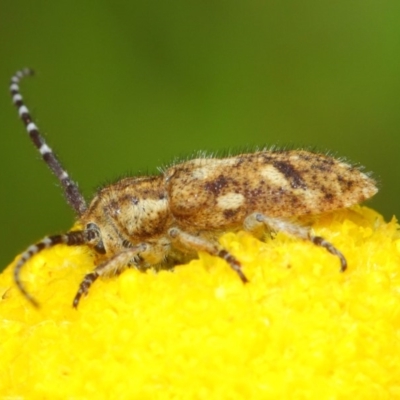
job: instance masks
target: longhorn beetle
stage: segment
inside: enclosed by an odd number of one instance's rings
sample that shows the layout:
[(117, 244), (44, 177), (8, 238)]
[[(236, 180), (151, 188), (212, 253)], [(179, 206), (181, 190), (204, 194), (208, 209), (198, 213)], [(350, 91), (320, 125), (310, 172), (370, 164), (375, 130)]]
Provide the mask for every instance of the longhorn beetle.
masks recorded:
[(171, 258), (193, 257), (200, 250), (225, 260), (245, 284), (248, 280), (242, 270), (240, 261), (219, 245), (217, 240), (221, 232), (244, 229), (258, 236), (265, 229), (284, 232), (295, 237), (311, 241), (339, 258), (342, 273), (348, 266), (342, 253), (322, 237), (314, 236), (309, 227), (296, 222), (299, 217), (321, 213), (351, 206), (371, 197), (377, 192), (375, 181), (358, 168), (333, 157), (303, 150), (278, 150), (268, 149), (222, 158), (207, 157), (202, 153), (196, 158), (173, 165), (161, 170), (159, 175), (128, 177), (99, 190), (89, 205), (40, 133), (23, 101), (19, 87), (20, 78), (34, 74), (31, 69), (23, 69), (12, 76), (10, 88), (13, 101), (32, 141), (48, 166), (61, 184), (67, 201), (76, 213), (83, 229), (45, 238), (25, 251), (15, 266), (14, 275), (16, 284), (21, 292), (35, 307), (38, 302), (27, 292), (20, 279), (21, 269), (29, 259), (42, 250), (62, 243), (70, 246), (87, 245), (99, 255), (96, 268), (85, 276), (73, 301), (73, 306), (77, 307), (82, 296), (87, 294), (90, 287), (98, 277), (119, 272), (128, 265), (143, 269), (167, 262)]

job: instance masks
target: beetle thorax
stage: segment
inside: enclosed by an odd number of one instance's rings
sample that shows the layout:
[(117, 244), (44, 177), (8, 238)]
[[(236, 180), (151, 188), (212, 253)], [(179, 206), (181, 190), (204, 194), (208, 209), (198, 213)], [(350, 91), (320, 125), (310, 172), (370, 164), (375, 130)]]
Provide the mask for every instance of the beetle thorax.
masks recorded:
[(168, 224), (170, 214), (162, 176), (157, 177), (145, 177), (127, 178), (100, 190), (94, 198), (81, 220), (84, 225), (94, 224), (99, 228), (102, 241), (106, 251), (109, 254), (124, 247), (158, 237), (164, 233)]

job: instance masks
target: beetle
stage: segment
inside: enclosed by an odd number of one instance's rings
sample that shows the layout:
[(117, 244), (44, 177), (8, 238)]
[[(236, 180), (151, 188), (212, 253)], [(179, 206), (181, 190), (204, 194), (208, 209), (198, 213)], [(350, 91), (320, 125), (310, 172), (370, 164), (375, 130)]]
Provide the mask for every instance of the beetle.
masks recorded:
[(295, 237), (311, 241), (339, 258), (342, 273), (347, 267), (346, 258), (335, 246), (323, 238), (312, 233), (309, 226), (299, 223), (298, 218), (353, 206), (369, 198), (377, 192), (376, 182), (358, 167), (336, 158), (323, 154), (300, 149), (288, 150), (262, 149), (254, 152), (219, 158), (201, 154), (192, 159), (177, 163), (161, 170), (158, 175), (127, 177), (99, 190), (88, 205), (76, 185), (42, 136), (20, 94), (19, 83), (22, 78), (33, 74), (32, 69), (22, 69), (11, 78), (10, 90), (14, 103), (30, 137), (45, 162), (61, 184), (67, 201), (76, 213), (82, 229), (48, 237), (29, 247), (21, 256), (14, 269), (15, 282), (20, 291), (36, 307), (38, 302), (26, 290), (20, 279), (21, 270), (28, 260), (42, 250), (62, 243), (70, 246), (87, 245), (97, 253), (96, 268), (83, 278), (72, 304), (77, 307), (82, 296), (87, 294), (90, 287), (98, 277), (119, 272), (129, 265), (144, 269), (160, 264), (195, 256), (197, 251), (204, 251), (225, 260), (244, 283), (248, 282), (239, 260), (217, 242), (222, 232), (244, 229), (259, 237), (267, 229), (284, 232)]

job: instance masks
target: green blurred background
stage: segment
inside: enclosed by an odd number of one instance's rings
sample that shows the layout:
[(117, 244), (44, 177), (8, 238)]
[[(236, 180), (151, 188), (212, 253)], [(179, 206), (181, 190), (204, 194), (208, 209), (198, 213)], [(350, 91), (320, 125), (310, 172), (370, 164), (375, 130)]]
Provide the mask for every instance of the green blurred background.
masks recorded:
[(64, 201), (58, 186), (28, 139), (8, 94), (9, 77), (19, 68), (29, 66), (35, 68), (37, 76), (22, 83), (23, 95), (38, 124), (70, 173), (89, 199), (97, 186), (131, 173), (152, 172), (178, 155), (189, 155), (195, 150), (239, 149), (254, 145), (283, 145), (311, 147), (336, 154), (365, 165), (380, 182), (380, 193), (369, 204), (384, 214), (387, 219), (399, 213), (400, 87), (400, 4), (399, 0), (377, 1), (229, 1), (219, 0), (196, 2), (186, 0), (152, 1), (4, 1), (0, 2), (1, 93), (0, 98), (1, 153), (0, 168), (1, 196), (0, 265), (7, 265), (17, 253), (44, 236), (65, 231), (72, 225), (74, 217)]

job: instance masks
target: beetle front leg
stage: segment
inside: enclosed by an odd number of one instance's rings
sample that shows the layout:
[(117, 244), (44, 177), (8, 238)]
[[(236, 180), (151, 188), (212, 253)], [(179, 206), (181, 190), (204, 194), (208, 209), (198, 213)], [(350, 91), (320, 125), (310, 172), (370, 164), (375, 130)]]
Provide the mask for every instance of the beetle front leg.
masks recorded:
[(83, 295), (87, 295), (88, 291), (92, 284), (96, 281), (98, 277), (111, 274), (113, 272), (115, 273), (119, 271), (128, 264), (137, 256), (147, 252), (149, 245), (142, 243), (119, 253), (112, 257), (112, 258), (96, 267), (93, 271), (85, 275), (85, 276), (79, 287), (78, 291), (73, 301), (73, 307), (77, 308), (80, 300)]

